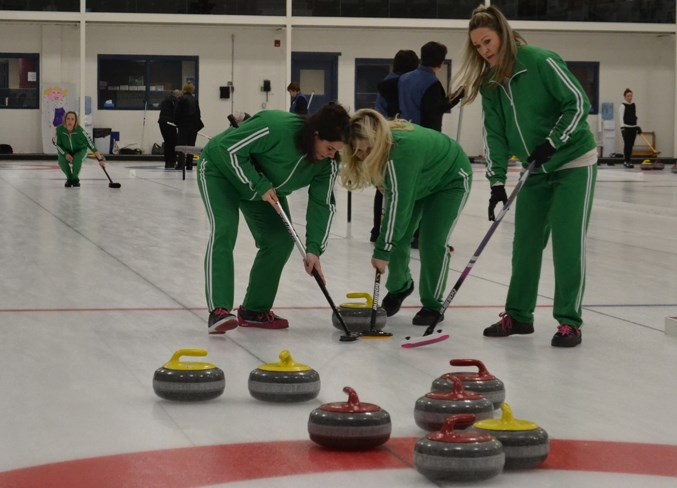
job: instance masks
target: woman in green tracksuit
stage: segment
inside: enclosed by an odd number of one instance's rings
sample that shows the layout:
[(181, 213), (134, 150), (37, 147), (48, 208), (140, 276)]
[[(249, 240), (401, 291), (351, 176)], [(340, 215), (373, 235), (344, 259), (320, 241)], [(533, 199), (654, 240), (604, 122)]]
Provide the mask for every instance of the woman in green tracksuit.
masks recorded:
[(422, 306), (413, 319), (413, 325), (429, 325), (437, 316), (443, 304), (450, 258), (449, 246), (450, 236), (469, 195), (472, 179), (472, 171), (468, 158), (459, 145), (442, 133), (400, 120), (388, 121), (375, 110), (361, 109), (351, 119), (349, 139), (343, 151), (341, 181), (346, 188), (353, 190), (373, 185), (384, 189), (385, 206), (380, 235), (375, 243), (371, 265), (382, 274), (388, 269), (387, 287), (388, 293), (381, 304), (389, 317), (398, 312), (404, 299), (413, 292), (414, 284), (409, 267), (411, 239), (415, 230), (419, 228), (419, 250), (421, 263), (419, 293)]
[(536, 169), (528, 178), (517, 199), (511, 277), (505, 309), (499, 321), (484, 330), (484, 336), (495, 337), (532, 333), (543, 251), (551, 235), (555, 278), (553, 315), (559, 324), (550, 344), (556, 347), (572, 347), (581, 343), (582, 307), (586, 271), (585, 241), (591, 210), (597, 171), (596, 143), (587, 122), (590, 103), (580, 84), (557, 54), (527, 45), (523, 38), (512, 30), (503, 14), (495, 7), (481, 7), (474, 11), (470, 21), (465, 55), (459, 75), (466, 90), (465, 104), (482, 95), (487, 173), (490, 184), (489, 219), (493, 220), (496, 204), (508, 201), (504, 187), (509, 159), (513, 154), (526, 166), (533, 161)]
[[(325, 249), (335, 208), (333, 189), (338, 173), (337, 153), (343, 146), (349, 118), (344, 108), (336, 104), (329, 104), (307, 118), (281, 111), (262, 111), (242, 123), (212, 138), (202, 152), (198, 167), (198, 185), (210, 221), (211, 231), (205, 258), (206, 296), (210, 313), (208, 327), (209, 334), (222, 334), (238, 326), (272, 329), (288, 328), (288, 322), (271, 311), (283, 268), (290, 256), (294, 244), (277, 210), (277, 203), (289, 214), (286, 196), (301, 188), (308, 187), (308, 192), (305, 269), (310, 274), (314, 268), (322, 275), (319, 257)], [(242, 305), (238, 309), (236, 318), (233, 313), (234, 289), (234, 266), (233, 251), (238, 232), (239, 211), (241, 211), (254, 238), (258, 252), (250, 272), (248, 288)]]
[(83, 161), (87, 158), (88, 152), (93, 152), (101, 167), (105, 169), (105, 163), (103, 157), (94, 144), (92, 140), (87, 133), (78, 123), (78, 118), (76, 112), (70, 111), (65, 114), (63, 124), (57, 127), (54, 142), (58, 155), (58, 165), (66, 176), (65, 187), (80, 187), (79, 175)]

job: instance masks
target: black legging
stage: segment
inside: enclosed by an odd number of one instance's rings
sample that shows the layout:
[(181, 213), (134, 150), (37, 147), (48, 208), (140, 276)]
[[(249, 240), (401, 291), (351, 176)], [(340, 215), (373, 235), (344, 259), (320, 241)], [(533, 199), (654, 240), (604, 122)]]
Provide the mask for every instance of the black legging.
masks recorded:
[(624, 144), (624, 149), (623, 153), (625, 162), (630, 164), (631, 160), (632, 151), (638, 131), (636, 127), (621, 127), (621, 133), (623, 138)]
[[(194, 146), (197, 138), (197, 130), (178, 128), (178, 145)], [(185, 154), (185, 161), (177, 161), (177, 169), (182, 169), (184, 165), (189, 169), (192, 167), (193, 158), (193, 154)]]

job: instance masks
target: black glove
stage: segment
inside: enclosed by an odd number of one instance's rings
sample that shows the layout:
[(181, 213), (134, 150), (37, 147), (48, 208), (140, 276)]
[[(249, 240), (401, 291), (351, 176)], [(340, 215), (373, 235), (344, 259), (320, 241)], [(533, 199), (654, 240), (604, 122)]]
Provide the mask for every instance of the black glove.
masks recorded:
[(532, 153), (528, 156), (527, 163), (531, 163), (535, 161), (534, 168), (538, 168), (550, 159), (556, 150), (550, 143), (547, 139), (545, 142), (536, 147)]
[(453, 108), (461, 102), (465, 95), (465, 88), (462, 86), (453, 93), (449, 95), (450, 110), (452, 108)]
[(636, 128), (637, 132), (637, 134), (642, 134), (642, 130), (641, 127), (637, 126)]
[(504, 206), (508, 199), (506, 194), (504, 185), (496, 185), (491, 187), (491, 195), (489, 200), (488, 215), (488, 219), (493, 222), (495, 219), (494, 209), (499, 202), (503, 202)]

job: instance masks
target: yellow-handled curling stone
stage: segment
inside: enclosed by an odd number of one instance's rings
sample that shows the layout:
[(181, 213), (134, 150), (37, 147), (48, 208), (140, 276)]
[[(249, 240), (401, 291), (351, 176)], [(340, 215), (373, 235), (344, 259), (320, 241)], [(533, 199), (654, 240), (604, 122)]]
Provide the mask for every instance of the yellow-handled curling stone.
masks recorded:
[(392, 427), (390, 415), (378, 405), (360, 402), (357, 394), (353, 388), (347, 386), (342, 389), (348, 395), (348, 401), (324, 404), (311, 412), (308, 422), (308, 430), (311, 440), (322, 446), (339, 450), (368, 450), (379, 446), (387, 442), (390, 437)]
[(417, 470), (426, 477), (434, 480), (457, 481), (480, 481), (489, 479), (497, 475), (502, 471), (505, 460), (505, 456), (501, 443), (489, 434), (476, 431), (464, 430), (454, 430), (458, 424), (466, 425), (473, 422), (476, 417), (468, 415), (454, 415), (446, 419), (440, 430), (429, 434), (416, 443), (414, 449), (414, 462)]
[(473, 359), (452, 359), (449, 363), (453, 366), (461, 366), (476, 367), (478, 372), (466, 371), (453, 371), (442, 375), (433, 381), (430, 391), (450, 391), (454, 389), (452, 377), (458, 377), (462, 382), (465, 390), (480, 394), (492, 402), (495, 409), (499, 409), (505, 398), (505, 387), (503, 382), (491, 374), (480, 360)]
[(259, 400), (271, 402), (300, 402), (309, 400), (318, 396), (321, 384), (319, 373), (305, 364), (296, 363), (288, 350), (283, 350), (279, 355), (280, 362), (264, 364), (252, 371), (249, 376), (248, 386), (251, 396)]
[[(371, 327), (371, 314), (374, 301), (371, 294), (363, 292), (352, 292), (345, 295), (349, 299), (362, 300), (360, 301), (345, 302), (339, 306), (339, 312), (345, 323), (349, 331), (359, 333), (368, 332)], [(385, 327), (387, 318), (385, 309), (379, 307), (377, 311), (375, 325), (375, 330), (381, 330)], [(336, 329), (343, 330), (339, 320), (335, 313), (332, 313), (332, 324)]]
[(225, 389), (225, 376), (223, 371), (211, 363), (201, 362), (180, 361), (181, 356), (203, 357), (208, 354), (206, 350), (200, 349), (180, 349), (175, 352), (170, 361), (155, 371), (153, 382), (153, 388), (156, 394), (164, 399), (182, 401), (195, 401), (212, 399), (221, 395)]
[(549, 442), (547, 432), (534, 423), (514, 418), (510, 406), (504, 402), (501, 406), (502, 414), (501, 419), (494, 419), (482, 420), (473, 424), (472, 429), (491, 435), (502, 443), (506, 458), (504, 469), (527, 469), (536, 467), (543, 463), (549, 454)]
[[(414, 415), (416, 424), (424, 430), (432, 431), (439, 430), (450, 415), (461, 414), (472, 414), (478, 419), (485, 419), (492, 418), (494, 409), (493, 405), (488, 399), (477, 393), (464, 391), (463, 385), (460, 379), (456, 377), (451, 377), (455, 388), (449, 392), (429, 392), (415, 402)], [(464, 424), (459, 420), (454, 424), (458, 429), (467, 428), (470, 424)]]

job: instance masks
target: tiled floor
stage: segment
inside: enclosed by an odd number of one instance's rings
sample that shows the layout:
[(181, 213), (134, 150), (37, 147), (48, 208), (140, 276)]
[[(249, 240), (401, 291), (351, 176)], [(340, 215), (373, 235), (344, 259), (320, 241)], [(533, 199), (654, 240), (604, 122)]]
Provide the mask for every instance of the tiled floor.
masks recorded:
[[(452, 339), (432, 346), (409, 350), (399, 347), (404, 336), (423, 333), (410, 323), (419, 303), (413, 294), (399, 314), (387, 320), (394, 339), (341, 344), (327, 303), (313, 279), (304, 274), (296, 250), (285, 270), (275, 310), (290, 320), (291, 328), (281, 331), (237, 329), (222, 337), (207, 337), (202, 263), (209, 226), (192, 172), (184, 182), (179, 172), (163, 170), (158, 163), (109, 162), (110, 177), (122, 183), (121, 190), (108, 189), (108, 180), (92, 160), (84, 166), (81, 189), (64, 189), (61, 173), (53, 162), (0, 162), (0, 357), (2, 361), (0, 408), (0, 487), (122, 487), (256, 486), (343, 487), (352, 484), (379, 487), (440, 486), (413, 470), (412, 447), (426, 433), (413, 422), (414, 401), (428, 391), (432, 380), (451, 369), (451, 358), (478, 358), (505, 383), (507, 400), (517, 418), (532, 420), (549, 432), (551, 453), (542, 469), (501, 474), (485, 484), (489, 486), (556, 487), (671, 487), (677, 485), (677, 429), (675, 421), (677, 337), (664, 334), (665, 317), (677, 315), (677, 173), (601, 167), (588, 240), (588, 280), (585, 304), (584, 343), (569, 351), (549, 346), (556, 325), (552, 319), (553, 273), (549, 249), (545, 254), (535, 335), (486, 340), (480, 332), (501, 313), (509, 278), (513, 211), (507, 215), (450, 307), (444, 327)], [(392, 439), (381, 448), (367, 453), (338, 453), (317, 447), (308, 438), (308, 414), (323, 403), (345, 401), (344, 386), (352, 386), (365, 402), (376, 403), (392, 415)], [(339, 206), (329, 248), (321, 263), (334, 301), (343, 302), (347, 292), (372, 292), (369, 237), (372, 192), (352, 194), (352, 223), (347, 223), (347, 193), (338, 189)], [(159, 399), (152, 390), (153, 373), (181, 348), (205, 348), (209, 353), (206, 360), (225, 370), (226, 390), (218, 399), (199, 403), (177, 403)], [(294, 404), (269, 404), (252, 399), (247, 388), (249, 373), (263, 363), (276, 362), (283, 349), (321, 374), (321, 392), (315, 400)], [(454, 252), (447, 291), (452, 286), (490, 225), (486, 220), (488, 187), (478, 165), (470, 199), (453, 235)], [(243, 296), (255, 246), (243, 222), (237, 246), (237, 304)], [(296, 227), (303, 236), (304, 194), (290, 200)], [(418, 272), (417, 252), (411, 266)]]

